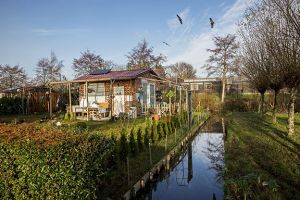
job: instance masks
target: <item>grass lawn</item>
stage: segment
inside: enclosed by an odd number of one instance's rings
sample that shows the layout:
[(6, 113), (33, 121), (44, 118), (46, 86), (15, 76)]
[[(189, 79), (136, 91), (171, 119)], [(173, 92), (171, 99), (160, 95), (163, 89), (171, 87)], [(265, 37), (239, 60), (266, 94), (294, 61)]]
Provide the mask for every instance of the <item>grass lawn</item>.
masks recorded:
[(225, 195), (226, 199), (241, 199), (247, 197), (247, 199), (300, 199), (300, 114), (296, 114), (295, 119), (295, 123), (296, 131), (295, 135), (291, 137), (287, 137), (287, 114), (278, 114), (278, 124), (275, 125), (271, 123), (271, 116), (267, 115), (264, 119), (260, 118), (257, 113), (232, 113), (228, 115), (228, 132), (225, 143), (225, 175), (224, 179)]

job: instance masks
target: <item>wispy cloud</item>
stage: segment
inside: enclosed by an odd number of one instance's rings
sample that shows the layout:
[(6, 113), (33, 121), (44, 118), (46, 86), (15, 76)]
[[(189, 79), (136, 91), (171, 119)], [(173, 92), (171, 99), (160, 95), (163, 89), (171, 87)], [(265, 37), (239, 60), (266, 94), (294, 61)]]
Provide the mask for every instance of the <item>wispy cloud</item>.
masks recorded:
[(84, 32), (88, 32), (91, 30), (87, 29), (74, 28), (66, 29), (56, 29), (40, 28), (35, 28), (37, 29), (33, 29), (29, 31), (36, 34), (36, 35), (45, 36), (51, 36), (55, 35), (68, 34)]
[[(194, 34), (188, 34), (183, 37), (179, 39), (174, 39), (170, 42), (174, 44), (174, 50), (171, 49), (165, 52), (169, 58), (169, 64), (181, 61), (187, 62), (192, 64), (197, 70), (198, 74), (203, 76), (207, 73), (203, 71), (202, 67), (205, 63), (209, 56), (207, 49), (214, 47), (212, 40), (214, 36), (218, 35), (235, 34), (238, 28), (238, 24), (239, 20), (241, 20), (245, 10), (253, 0), (237, 0), (234, 4), (226, 8), (223, 15), (219, 19), (215, 19), (215, 29), (210, 29), (208, 23), (207, 28), (201, 29), (198, 33)], [(202, 22), (198, 21), (197, 26), (201, 26), (201, 23), (207, 23), (201, 20)], [(225, 4), (222, 5), (225, 6)], [(180, 49), (180, 51), (177, 50)]]

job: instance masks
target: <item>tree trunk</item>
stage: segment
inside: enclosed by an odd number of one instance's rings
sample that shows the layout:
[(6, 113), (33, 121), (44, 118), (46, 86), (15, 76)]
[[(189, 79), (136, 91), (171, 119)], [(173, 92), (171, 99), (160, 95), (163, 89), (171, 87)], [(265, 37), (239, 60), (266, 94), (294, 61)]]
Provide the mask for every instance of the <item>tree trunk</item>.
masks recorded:
[(224, 103), (225, 95), (226, 83), (226, 79), (223, 79), (222, 82), (222, 90), (221, 103), (223, 104)]
[(272, 121), (275, 125), (277, 122), (276, 110), (277, 108), (277, 102), (278, 90), (275, 90), (274, 93), (274, 102), (272, 112)]
[(296, 89), (294, 88), (290, 90), (290, 97), (288, 107), (288, 135), (290, 136), (294, 134), (294, 111), (296, 96)]
[(261, 116), (262, 118), (264, 114), (264, 98), (265, 92), (261, 92), (260, 95), (260, 107), (259, 112)]

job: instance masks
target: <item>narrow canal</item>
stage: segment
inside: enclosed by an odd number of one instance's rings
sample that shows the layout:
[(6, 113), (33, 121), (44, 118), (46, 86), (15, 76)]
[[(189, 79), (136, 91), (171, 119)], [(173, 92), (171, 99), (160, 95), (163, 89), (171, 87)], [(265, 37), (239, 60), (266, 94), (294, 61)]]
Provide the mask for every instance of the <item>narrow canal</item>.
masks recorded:
[(224, 157), (224, 136), (223, 132), (225, 132), (224, 120), (217, 118), (213, 118), (207, 122), (205, 126), (199, 130), (199, 132), (189, 144), (179, 157), (173, 163), (169, 171), (165, 171), (160, 174), (156, 181), (147, 187), (146, 191), (139, 195), (138, 199), (156, 200), (173, 199), (171, 200), (181, 199), (189, 200), (196, 199), (215, 199), (219, 200), (223, 199), (223, 179)]

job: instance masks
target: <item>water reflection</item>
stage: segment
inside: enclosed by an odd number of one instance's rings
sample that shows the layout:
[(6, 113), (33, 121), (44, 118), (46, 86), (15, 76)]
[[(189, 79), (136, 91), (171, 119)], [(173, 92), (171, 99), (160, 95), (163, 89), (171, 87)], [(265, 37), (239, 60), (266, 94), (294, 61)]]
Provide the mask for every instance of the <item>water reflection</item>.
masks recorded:
[(219, 132), (201, 133), (198, 134), (187, 148), (178, 159), (177, 161), (170, 166), (170, 170), (160, 175), (157, 181), (148, 188), (148, 192), (143, 193), (138, 199), (151, 199), (155, 200), (168, 199), (213, 199), (214, 194), (216, 199), (223, 199), (223, 182), (224, 160), (224, 154), (223, 131), (224, 130), (221, 119), (218, 123), (217, 121), (207, 125), (214, 128), (212, 129), (216, 131), (218, 126)]

